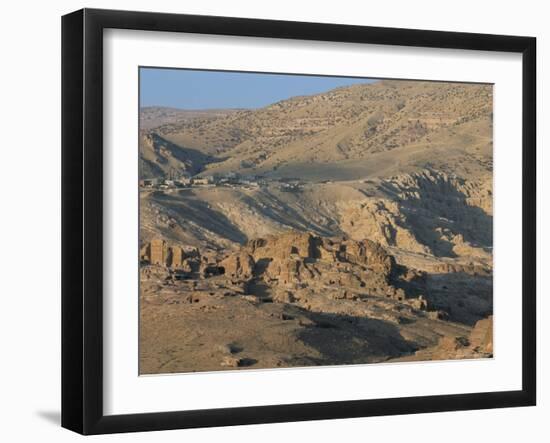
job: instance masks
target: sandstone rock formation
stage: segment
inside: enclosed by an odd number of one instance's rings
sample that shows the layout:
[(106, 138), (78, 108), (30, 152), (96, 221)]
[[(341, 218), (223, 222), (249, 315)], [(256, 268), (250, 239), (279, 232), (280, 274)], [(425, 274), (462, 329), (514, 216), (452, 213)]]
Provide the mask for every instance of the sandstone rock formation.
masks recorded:
[(385, 246), (395, 246), (409, 251), (425, 253), (429, 252), (428, 247), (422, 244), (407, 227), (408, 221), (404, 214), (401, 213), (398, 204), (390, 200), (380, 199), (369, 199), (359, 205), (348, 206), (343, 208), (342, 213), (342, 230), (355, 239), (369, 238), (374, 240)]
[(232, 278), (237, 279), (247, 280), (251, 278), (253, 274), (255, 265), (254, 260), (246, 251), (241, 251), (233, 254), (224, 259), (220, 262), (220, 266), (223, 267), (225, 274)]
[[(390, 298), (404, 303), (408, 298), (404, 289), (410, 285), (422, 288), (424, 284), (424, 277), (422, 273), (396, 264), (394, 257), (379, 244), (367, 239), (360, 241), (344, 238), (322, 238), (309, 233), (290, 231), (283, 234), (251, 240), (239, 250), (226, 256), (185, 251), (181, 248), (168, 245), (164, 240), (156, 239), (142, 248), (142, 260), (148, 260), (153, 265), (160, 265), (172, 269), (176, 276), (184, 274), (193, 279), (207, 279), (218, 276), (250, 288), (269, 288), (274, 300), (291, 303), (303, 296), (322, 292), (332, 299), (350, 298), (355, 299), (371, 296)], [(428, 305), (425, 299), (414, 296), (408, 302), (417, 309), (426, 310)]]
[(386, 246), (393, 246), (412, 252), (452, 257), (466, 256), (490, 259), (488, 248), (492, 248), (492, 195), (491, 188), (487, 181), (471, 182), (443, 172), (426, 169), (412, 174), (404, 174), (383, 180), (379, 184), (380, 196), (367, 198), (358, 204), (344, 203), (340, 205), (342, 230), (355, 239), (370, 238)]
[(487, 354), (493, 354), (493, 316), (489, 316), (488, 318), (480, 320), (477, 322), (469, 338), (470, 346), (475, 352)]
[(199, 258), (197, 250), (185, 250), (179, 246), (170, 244), (161, 238), (155, 238), (143, 245), (140, 249), (140, 262), (149, 264), (169, 267), (175, 269), (179, 269), (188, 272), (192, 272), (193, 268), (193, 262), (197, 262)]

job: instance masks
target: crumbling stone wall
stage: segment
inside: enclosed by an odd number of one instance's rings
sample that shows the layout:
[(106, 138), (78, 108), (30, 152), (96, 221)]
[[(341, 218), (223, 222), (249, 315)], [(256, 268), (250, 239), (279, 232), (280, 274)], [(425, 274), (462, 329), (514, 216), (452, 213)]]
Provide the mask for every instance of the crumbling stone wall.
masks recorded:
[(167, 258), (168, 254), (167, 245), (165, 241), (161, 239), (153, 239), (150, 244), (150, 255), (149, 259), (151, 264), (160, 265), (167, 265)]
[(183, 249), (179, 247), (175, 246), (173, 246), (169, 248), (170, 261), (169, 266), (176, 268), (180, 268), (183, 267), (184, 259), (185, 258)]
[(184, 250), (178, 246), (170, 245), (163, 239), (156, 238), (143, 246), (140, 251), (140, 259), (151, 264), (175, 268), (182, 268), (186, 266), (186, 255)]

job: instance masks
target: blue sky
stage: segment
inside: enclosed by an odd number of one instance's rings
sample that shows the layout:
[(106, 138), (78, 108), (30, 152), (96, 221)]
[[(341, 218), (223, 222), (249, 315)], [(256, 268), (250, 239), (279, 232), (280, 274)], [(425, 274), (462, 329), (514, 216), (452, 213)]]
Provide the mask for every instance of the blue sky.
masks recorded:
[(375, 81), (365, 78), (361, 79), (353, 78), (250, 73), (153, 68), (140, 68), (140, 106), (164, 106), (185, 109), (246, 108), (258, 108), (297, 95), (309, 95), (324, 92), (337, 87), (361, 83), (367, 83)]

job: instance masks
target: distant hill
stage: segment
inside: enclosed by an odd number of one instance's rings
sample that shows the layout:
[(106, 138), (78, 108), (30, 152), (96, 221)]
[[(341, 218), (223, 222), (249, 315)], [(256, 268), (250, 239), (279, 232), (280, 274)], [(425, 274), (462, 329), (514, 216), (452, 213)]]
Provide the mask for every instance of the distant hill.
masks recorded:
[(161, 178), (186, 176), (187, 177), (195, 175), (204, 169), (204, 165), (214, 161), (213, 158), (193, 148), (184, 148), (164, 139), (154, 132), (141, 132), (140, 137), (140, 178), (146, 179), (163, 177)]
[[(313, 179), (342, 179), (376, 175), (385, 176), (432, 167), (461, 175), (477, 175), (492, 171), (492, 87), (488, 85), (383, 80), (379, 82), (339, 88), (317, 95), (294, 97), (257, 110), (223, 111), (204, 114), (189, 112), (154, 129), (155, 134), (176, 145), (201, 152), (212, 159), (212, 163), (203, 164), (201, 170), (208, 174), (232, 171), (245, 173), (281, 176), (296, 176), (297, 172)], [(153, 121), (153, 116), (162, 115), (161, 111), (150, 109), (142, 116)]]
[(149, 107), (142, 107), (140, 110), (140, 128), (143, 130), (150, 130), (162, 125), (181, 122), (199, 117), (219, 117), (236, 111), (234, 110), (217, 109), (207, 110), (184, 110), (176, 108), (166, 107), (151, 106)]

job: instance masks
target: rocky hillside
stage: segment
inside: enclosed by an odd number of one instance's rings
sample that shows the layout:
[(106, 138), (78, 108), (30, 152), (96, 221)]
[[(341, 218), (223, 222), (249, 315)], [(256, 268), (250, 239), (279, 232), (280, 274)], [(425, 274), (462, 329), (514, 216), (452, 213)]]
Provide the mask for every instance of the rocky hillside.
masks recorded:
[(141, 193), (141, 233), (143, 241), (158, 236), (194, 246), (208, 245), (213, 248), (232, 248), (250, 239), (291, 230), (308, 231), (324, 236), (344, 235), (352, 239), (361, 240), (367, 238), (386, 246), (394, 247), (403, 251), (439, 257), (470, 257), (483, 261), (490, 261), (492, 245), (492, 197), (491, 182), (487, 180), (472, 181), (430, 170), (416, 172), (377, 180), (306, 184), (295, 192), (286, 192), (275, 185), (252, 189), (215, 187), (175, 190), (169, 193), (152, 191)]
[(190, 148), (185, 148), (175, 144), (161, 137), (156, 132), (142, 132), (139, 139), (140, 147), (140, 179), (163, 178), (185, 176), (191, 176), (196, 174), (204, 169), (204, 165), (212, 161), (213, 158), (204, 154), (200, 151)]
[(140, 130), (150, 130), (166, 124), (176, 124), (198, 118), (214, 118), (226, 115), (236, 111), (236, 110), (217, 109), (205, 110), (184, 110), (175, 108), (154, 106), (149, 106), (140, 108)]
[(492, 244), (492, 189), (489, 180), (470, 181), (431, 170), (424, 170), (416, 173), (395, 176), (377, 183), (383, 197), (370, 197), (359, 203), (342, 204), (341, 229), (352, 238), (371, 238), (384, 245), (397, 247), (404, 250), (429, 254), (440, 257), (454, 257), (465, 255), (489, 257)]
[[(372, 163), (381, 174), (403, 173), (408, 168), (430, 166), (463, 175), (492, 169), (492, 87), (488, 85), (472, 85), (429, 82), (384, 81), (341, 88), (317, 95), (291, 98), (258, 110), (239, 111), (213, 118), (196, 118), (167, 124), (154, 129), (158, 135), (179, 146), (196, 150), (216, 158), (215, 162), (206, 166), (206, 173), (236, 171), (274, 175), (290, 175), (298, 169), (315, 176), (319, 167), (324, 178), (338, 178), (338, 169), (343, 169), (347, 175), (372, 171), (372, 166), (365, 169), (361, 162)], [(436, 154), (445, 151), (443, 162)], [(363, 171), (357, 171), (357, 160)]]

